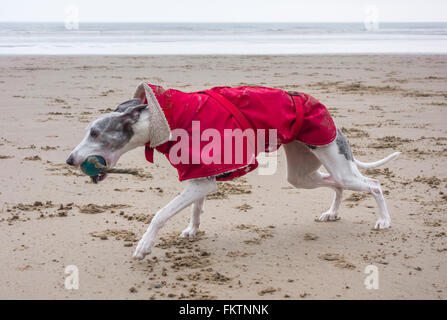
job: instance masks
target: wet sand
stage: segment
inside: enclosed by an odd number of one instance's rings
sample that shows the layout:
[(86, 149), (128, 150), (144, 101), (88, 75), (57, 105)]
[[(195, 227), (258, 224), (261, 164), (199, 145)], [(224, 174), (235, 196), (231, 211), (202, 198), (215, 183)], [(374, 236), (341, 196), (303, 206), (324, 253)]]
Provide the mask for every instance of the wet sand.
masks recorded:
[[(0, 57), (0, 167), (0, 298), (5, 299), (97, 299), (101, 298), (150, 299), (445, 299), (447, 287), (447, 189), (447, 127), (446, 56), (415, 55), (319, 56), (169, 56), (138, 57), (68, 56)], [(146, 163), (142, 147), (121, 157), (119, 167), (140, 167), (147, 175), (143, 178), (115, 175), (94, 186), (83, 174), (65, 164), (66, 157), (82, 138), (89, 122), (131, 96), (138, 82), (145, 81), (186, 91), (222, 85), (263, 85), (309, 93), (325, 104), (350, 141), (355, 156), (362, 161), (377, 160), (395, 151), (401, 151), (403, 155), (386, 166), (362, 172), (381, 181), (392, 220), (392, 228), (381, 231), (371, 230), (377, 218), (376, 204), (370, 195), (345, 191), (338, 222), (318, 223), (313, 220), (329, 208), (334, 192), (328, 189), (294, 190), (285, 180), (285, 158), (281, 149), (276, 175), (266, 177), (252, 173), (240, 179), (222, 185), (221, 192), (206, 201), (199, 237), (191, 241), (177, 237), (188, 223), (190, 210), (186, 209), (170, 220), (162, 230), (151, 255), (141, 262), (130, 259), (137, 242), (155, 212), (182, 190), (175, 171), (161, 155), (155, 154), (155, 164)], [(373, 264), (379, 269), (379, 290), (366, 290), (364, 283), (366, 266)], [(64, 270), (69, 264), (79, 268), (79, 290), (66, 290)]]

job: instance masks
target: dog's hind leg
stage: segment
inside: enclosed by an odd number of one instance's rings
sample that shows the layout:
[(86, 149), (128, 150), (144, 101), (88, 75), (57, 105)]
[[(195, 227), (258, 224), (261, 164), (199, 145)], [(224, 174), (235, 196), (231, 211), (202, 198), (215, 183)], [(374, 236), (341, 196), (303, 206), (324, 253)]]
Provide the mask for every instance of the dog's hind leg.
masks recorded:
[(167, 221), (167, 220), (186, 207), (195, 202), (203, 198), (208, 194), (213, 192), (218, 189), (215, 177), (211, 178), (206, 178), (191, 180), (185, 189), (165, 206), (156, 213), (149, 226), (139, 242), (134, 253), (134, 258), (139, 259), (143, 259), (146, 255), (150, 253), (158, 232)]
[(380, 184), (377, 180), (365, 177), (359, 172), (346, 139), (340, 131), (338, 131), (336, 140), (327, 145), (313, 149), (312, 152), (321, 162), (330, 174), (331, 179), (333, 179), (337, 188), (358, 191), (370, 192), (374, 197), (379, 208), (380, 216), (375, 225), (375, 229), (380, 229), (389, 228), (391, 219), (389, 215)]
[(309, 147), (302, 143), (297, 141), (295, 141), (283, 146), (284, 148), (287, 159), (287, 179), (290, 184), (297, 188), (310, 189), (321, 187), (328, 187), (335, 190), (335, 196), (330, 209), (322, 214), (319, 219), (321, 221), (337, 220), (338, 210), (341, 201), (342, 189), (336, 186), (335, 182), (330, 175), (318, 171), (322, 164), (318, 158), (311, 152)]
[(205, 197), (204, 197), (194, 202), (193, 201), (192, 207), (191, 218), (188, 227), (182, 231), (181, 236), (182, 237), (184, 238), (189, 237), (194, 237), (199, 229), (200, 221), (200, 216), (203, 211), (204, 201), (205, 201)]
[(335, 221), (339, 219), (338, 215), (338, 211), (341, 203), (343, 189), (342, 188), (334, 187), (335, 195), (332, 203), (331, 206), (328, 211), (324, 212), (318, 219), (318, 221), (323, 221), (321, 222), (330, 221)]

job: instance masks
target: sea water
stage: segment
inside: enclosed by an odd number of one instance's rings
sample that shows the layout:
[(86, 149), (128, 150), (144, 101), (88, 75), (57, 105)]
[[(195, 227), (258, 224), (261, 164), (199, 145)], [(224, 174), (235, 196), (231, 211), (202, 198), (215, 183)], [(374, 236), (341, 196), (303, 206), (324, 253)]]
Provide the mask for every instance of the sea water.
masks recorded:
[(447, 54), (447, 23), (381, 23), (376, 31), (368, 31), (362, 23), (84, 23), (80, 23), (78, 29), (68, 29), (62, 23), (0, 23), (0, 54), (5, 55), (147, 55), (174, 54), (257, 54), (261, 55), (284, 54), (377, 54), (381, 53), (430, 54)]

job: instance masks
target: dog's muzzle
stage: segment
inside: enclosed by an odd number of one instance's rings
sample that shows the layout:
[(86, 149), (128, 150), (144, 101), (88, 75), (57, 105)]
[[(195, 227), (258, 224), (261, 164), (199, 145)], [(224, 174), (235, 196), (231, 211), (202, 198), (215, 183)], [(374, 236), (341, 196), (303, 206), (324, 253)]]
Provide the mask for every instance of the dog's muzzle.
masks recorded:
[(71, 154), (66, 161), (67, 164), (71, 166), (74, 166), (74, 158)]

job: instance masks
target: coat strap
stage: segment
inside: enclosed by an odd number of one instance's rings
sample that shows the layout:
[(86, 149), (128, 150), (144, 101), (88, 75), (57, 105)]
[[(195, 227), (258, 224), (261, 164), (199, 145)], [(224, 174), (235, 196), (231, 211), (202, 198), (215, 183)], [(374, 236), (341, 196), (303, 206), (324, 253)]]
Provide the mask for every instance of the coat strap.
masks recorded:
[(254, 128), (247, 118), (246, 118), (238, 108), (226, 98), (220, 94), (215, 92), (211, 90), (202, 91), (213, 98), (229, 112), (230, 112), (243, 130), (250, 129), (254, 130)]
[[(235, 105), (222, 95), (211, 90), (207, 90), (199, 93), (205, 93), (213, 98), (228, 111), (232, 115), (243, 131), (250, 129), (254, 131), (256, 136), (255, 128), (250, 122)], [(256, 142), (254, 141), (249, 141), (251, 139), (248, 139), (248, 147), (251, 148), (251, 152), (252, 158), (247, 160), (249, 164), (256, 163), (256, 157), (257, 153)]]
[(296, 134), (295, 141), (297, 137), (298, 136), (303, 124), (304, 119), (303, 100), (303, 95), (297, 92), (288, 92), (289, 95), (292, 100), (295, 107), (297, 116), (296, 117), (297, 124)]

